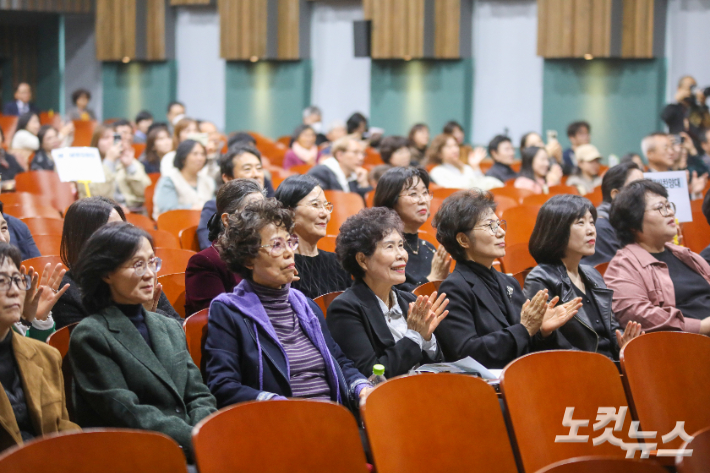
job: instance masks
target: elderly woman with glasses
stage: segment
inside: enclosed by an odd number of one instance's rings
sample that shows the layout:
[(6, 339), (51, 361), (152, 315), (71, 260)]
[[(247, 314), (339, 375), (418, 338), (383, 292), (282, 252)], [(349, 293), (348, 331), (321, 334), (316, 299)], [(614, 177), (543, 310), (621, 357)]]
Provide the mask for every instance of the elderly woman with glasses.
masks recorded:
[(76, 390), (75, 409), (81, 427), (105, 427), (128, 428), (161, 432), (175, 440), (182, 448), (189, 460), (192, 456), (191, 431), (201, 419), (216, 411), (215, 402), (186, 348), (185, 335), (179, 322), (146, 310), (142, 305), (153, 300), (157, 273), (161, 266), (161, 259), (155, 256), (151, 237), (143, 230), (127, 223), (109, 223), (97, 230), (86, 242), (73, 269), (82, 292), (82, 302), (91, 315), (78, 324), (72, 333), (68, 355), (73, 369)]
[(710, 335), (710, 317), (707, 312), (710, 305), (710, 267), (704, 259), (687, 248), (677, 246), (672, 243), (678, 229), (675, 217), (675, 205), (669, 201), (666, 189), (658, 183), (648, 180), (640, 180), (630, 184), (619, 192), (612, 204), (609, 221), (615, 229), (622, 247), (610, 262), (604, 277), (607, 286), (613, 290), (612, 309), (621, 325), (632, 321), (639, 322), (645, 331), (674, 330)]
[(408, 254), (408, 258), (406, 270), (406, 281), (397, 287), (402, 290), (409, 291), (429, 281), (442, 280), (449, 275), (451, 264), (451, 258), (442, 245), (437, 249), (430, 243), (419, 238), (418, 231), (431, 215), (430, 207), (432, 196), (429, 192), (429, 176), (425, 169), (412, 167), (395, 167), (385, 172), (380, 179), (375, 191), (374, 202), (374, 207), (385, 207), (395, 210), (403, 223), (403, 230), (404, 246)]
[(220, 235), (218, 249), (228, 267), (243, 278), (233, 292), (220, 295), (211, 304), (204, 353), (207, 382), (220, 408), (245, 401), (292, 398), (319, 399), (342, 403), (356, 412), (359, 398), (364, 397), (371, 386), (367, 380), (343, 354), (331, 337), (320, 308), (299, 291), (290, 287), (295, 271), (294, 253), (298, 246), (298, 239), (292, 232), (294, 225), (292, 213), (274, 199), (249, 204), (242, 212), (230, 216), (224, 232)]
[(326, 236), (327, 225), (330, 220), (334, 205), (327, 201), (318, 180), (308, 175), (290, 176), (280, 184), (275, 195), (276, 199), (282, 203), (284, 207), (293, 211), (294, 217), (294, 234), (298, 237), (299, 245), (295, 252), (295, 263), (299, 280), (292, 283), (291, 287), (300, 291), (309, 298), (313, 299), (321, 295), (336, 291), (342, 291), (348, 288), (352, 282), (350, 276), (341, 266), (334, 253), (322, 250), (317, 247), (319, 240)]
[(495, 213), (496, 205), (490, 193), (477, 191), (462, 191), (449, 196), (440, 207), (433, 224), (437, 230), (437, 239), (457, 262), (455, 269), (440, 286), (440, 291), (447, 294), (450, 300), (448, 317), (442, 321), (436, 332), (447, 361), (453, 361), (469, 356), (491, 369), (501, 369), (516, 358), (543, 347), (545, 339), (577, 313), (581, 300), (577, 298), (556, 307), (559, 297), (555, 297), (548, 303), (548, 290), (540, 290), (527, 301), (519, 284), (513, 277), (496, 271), (492, 266), (495, 260), (505, 255), (506, 222), (498, 219)]

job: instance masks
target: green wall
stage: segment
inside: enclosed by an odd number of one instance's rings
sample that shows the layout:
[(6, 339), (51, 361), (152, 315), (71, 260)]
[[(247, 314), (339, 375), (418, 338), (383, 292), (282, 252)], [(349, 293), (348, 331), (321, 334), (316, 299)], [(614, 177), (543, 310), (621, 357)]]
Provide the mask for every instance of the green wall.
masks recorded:
[(473, 99), (473, 59), (450, 61), (430, 61), (424, 60), (402, 61), (373, 60), (371, 68), (371, 88), (370, 125), (384, 128), (387, 135), (396, 134), (406, 136), (413, 124), (425, 121), (431, 128), (432, 137), (440, 132), (446, 122), (450, 120), (455, 120), (462, 124), (470, 137)]
[(125, 118), (132, 121), (138, 112), (145, 109), (151, 112), (159, 122), (164, 119), (168, 104), (176, 98), (177, 80), (177, 69), (175, 60), (159, 62), (133, 62), (126, 64), (118, 62), (102, 62), (103, 106), (103, 115), (104, 119), (115, 118)]
[(60, 71), (59, 32), (59, 15), (40, 15), (38, 19), (39, 26), (37, 68), (37, 87), (34, 95), (35, 103), (40, 110), (53, 110), (59, 112), (60, 108), (60, 91), (62, 91), (62, 79)]
[(226, 110), (225, 123), (227, 131), (242, 130), (255, 131), (273, 139), (291, 134), (296, 126), (302, 122), (302, 110), (310, 104), (311, 78), (312, 66), (310, 59), (299, 61), (260, 61), (255, 63), (247, 62), (226, 62)]
[(592, 128), (592, 144), (596, 145), (604, 156), (615, 154), (620, 157), (627, 152), (641, 152), (640, 143), (643, 137), (652, 132), (663, 129), (660, 115), (664, 102), (666, 67), (664, 59), (636, 60), (595, 59), (590, 61), (580, 60), (545, 60), (543, 80), (543, 130), (556, 129), (563, 147), (570, 145), (565, 133), (568, 123), (582, 119), (588, 120)]

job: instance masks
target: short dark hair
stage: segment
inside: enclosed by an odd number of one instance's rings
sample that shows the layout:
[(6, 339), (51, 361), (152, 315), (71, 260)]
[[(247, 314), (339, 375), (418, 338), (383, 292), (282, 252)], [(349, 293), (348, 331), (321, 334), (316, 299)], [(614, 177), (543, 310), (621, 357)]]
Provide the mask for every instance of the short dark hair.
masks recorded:
[(603, 177), (601, 186), (603, 202), (612, 203), (611, 191), (615, 189), (620, 190), (623, 188), (629, 174), (633, 170), (640, 170), (637, 164), (632, 161), (616, 165), (607, 170)]
[(42, 148), (43, 142), (45, 136), (48, 131), (54, 129), (54, 127), (50, 125), (44, 125), (40, 127), (40, 128), (37, 135), (39, 142), (40, 146), (40, 150)]
[(377, 243), (394, 230), (403, 235), (403, 224), (399, 216), (394, 210), (383, 207), (361, 209), (357, 214), (350, 217), (342, 224), (339, 235), (337, 236), (335, 253), (343, 268), (356, 279), (362, 279), (366, 273), (357, 262), (356, 255), (362, 252), (367, 258), (375, 252)]
[(409, 143), (408, 139), (404, 137), (400, 136), (389, 136), (384, 138), (383, 138), (380, 144), (379, 151), (383, 162), (389, 165), (392, 155), (399, 149), (408, 147)]
[(596, 223), (597, 211), (591, 201), (579, 195), (565, 194), (552, 196), (539, 210), (534, 228), (528, 245), (530, 253), (538, 264), (559, 264), (566, 253), (570, 236), (571, 225), (577, 220), (585, 216), (588, 210)]
[(630, 162), (635, 164), (633, 160), (634, 157), (638, 156), (642, 161), (643, 163), (643, 159), (640, 154), (639, 154), (635, 152), (629, 152), (622, 156), (620, 160), (620, 164), (624, 164)]
[(245, 132), (231, 132), (228, 137), (228, 147), (231, 147), (240, 142), (245, 142), (250, 144), (256, 147), (256, 141), (254, 137), (249, 134)]
[(519, 175), (534, 180), (536, 179), (532, 166), (535, 157), (539, 151), (545, 149), (535, 146), (524, 148), (520, 150), (522, 163), (521, 164), (521, 169)]
[(521, 136), (519, 149), (522, 150), (525, 148), (529, 147), (527, 145), (526, 147), (526, 142), (529, 136), (530, 136), (534, 134), (538, 134), (535, 132), (528, 132)]
[(112, 210), (116, 210), (124, 221), (126, 220), (124, 212), (118, 204), (108, 198), (95, 196), (81, 199), (71, 204), (67, 210), (65, 216), (60, 247), (60, 256), (65, 266), (71, 270), (77, 262), (81, 249), (88, 239), (100, 228), (106, 224)]
[(111, 123), (111, 127), (114, 131), (115, 130), (119, 127), (123, 126), (127, 126), (132, 127), (131, 123), (126, 119), (119, 119)]
[(105, 276), (114, 271), (133, 257), (139, 249), (142, 238), (146, 238), (153, 247), (152, 237), (144, 230), (129, 223), (121, 222), (113, 222), (98, 229), (88, 240), (81, 250), (73, 275), (82, 293), (82, 303), (89, 314), (94, 314), (114, 304), (111, 298), (110, 286), (102, 280)]
[(284, 227), (289, 234), (293, 228), (294, 222), (292, 212), (284, 208), (280, 202), (274, 199), (268, 199), (258, 202), (250, 202), (240, 213), (230, 215), (227, 226), (218, 238), (216, 246), (221, 258), (225, 263), (229, 270), (247, 279), (251, 279), (253, 271), (247, 268), (258, 255), (261, 244), (261, 237), (260, 232), (265, 226), (273, 224), (277, 227)]
[(458, 233), (464, 233), (472, 238), (471, 232), (480, 219), (489, 209), (495, 211), (496, 205), (493, 196), (490, 192), (477, 190), (463, 190), (451, 195), (445, 199), (432, 221), (432, 225), (436, 230), (436, 239), (457, 262), (466, 261), (467, 257), (466, 252), (459, 244), (456, 237)]
[(385, 172), (380, 178), (377, 186), (375, 190), (374, 203), (374, 207), (385, 207), (394, 209), (399, 199), (400, 193), (404, 190), (414, 186), (418, 180), (422, 181), (427, 189), (429, 188), (430, 180), (428, 173), (425, 169), (416, 167), (393, 167)]
[(499, 147), (502, 143), (506, 142), (510, 142), (512, 146), (512, 142), (510, 138), (504, 135), (496, 135), (489, 143), (488, 148), (488, 152), (491, 157), (493, 152), (498, 152)]
[(184, 104), (182, 102), (178, 101), (172, 101), (168, 104), (166, 112), (168, 112), (169, 113), (173, 106), (178, 105), (183, 107), (184, 108), (185, 108)]
[(9, 243), (5, 242), (0, 242), (0, 267), (5, 261), (5, 259), (9, 259), (16, 267), (19, 271), (21, 264), (21, 253), (19, 249), (13, 245)]
[(464, 130), (461, 124), (456, 121), (452, 120), (447, 122), (444, 126), (442, 130), (442, 133), (449, 134), (453, 134), (453, 131), (457, 128), (461, 130), (463, 132)]
[(208, 223), (208, 238), (210, 242), (215, 241), (224, 229), (221, 217), (223, 213), (233, 214), (243, 207), (245, 198), (250, 195), (256, 193), (264, 195), (265, 191), (261, 187), (257, 181), (253, 179), (240, 179), (242, 178), (229, 181), (221, 186), (216, 195), (216, 212), (210, 219)]
[(25, 130), (29, 122), (33, 116), (37, 116), (37, 118), (39, 118), (38, 114), (34, 112), (30, 111), (19, 116), (16, 126), (16, 131), (23, 130)]
[(140, 122), (146, 120), (153, 120), (153, 116), (149, 111), (143, 110), (136, 115), (135, 120), (136, 125)]
[(667, 198), (668, 194), (665, 188), (660, 183), (645, 179), (637, 181), (622, 189), (612, 203), (609, 220), (611, 224), (615, 229), (619, 240), (622, 247), (636, 242), (636, 233), (643, 231), (643, 221), (646, 208), (646, 193), (652, 193)]
[(285, 179), (277, 188), (274, 196), (286, 209), (294, 209), (300, 201), (304, 198), (316, 187), (320, 187), (321, 183), (316, 179), (309, 175), (293, 175)]
[(351, 115), (348, 119), (346, 123), (347, 134), (351, 134), (359, 127), (361, 123), (365, 124), (367, 131), (367, 119), (362, 113), (356, 112)]
[(158, 122), (154, 121), (149, 127), (147, 132), (148, 134), (157, 128), (164, 128), (169, 131), (167, 132), (170, 134), (168, 127), (168, 124), (165, 122)]
[(76, 104), (78, 100), (82, 95), (87, 97), (88, 100), (91, 100), (91, 94), (87, 89), (81, 88), (76, 90), (72, 92), (71, 99), (73, 104), (76, 105)]
[(261, 154), (254, 146), (247, 142), (239, 142), (234, 145), (229, 147), (226, 153), (220, 156), (219, 162), (220, 170), (220, 174), (225, 174), (234, 179), (234, 164), (233, 159), (247, 153), (255, 155), (261, 163), (262, 158)]
[(589, 133), (591, 133), (591, 126), (588, 122), (584, 121), (575, 121), (568, 125), (567, 130), (567, 136), (572, 137), (576, 135), (582, 128), (586, 128)]
[(205, 147), (197, 141), (191, 139), (187, 139), (179, 144), (175, 152), (174, 163), (175, 168), (179, 170), (183, 169), (188, 156), (193, 150), (197, 146)]

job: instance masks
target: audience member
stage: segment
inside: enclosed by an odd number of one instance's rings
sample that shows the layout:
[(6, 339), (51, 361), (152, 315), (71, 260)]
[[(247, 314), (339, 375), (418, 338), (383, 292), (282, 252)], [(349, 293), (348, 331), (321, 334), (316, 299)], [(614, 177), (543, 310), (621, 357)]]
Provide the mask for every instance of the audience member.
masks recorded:
[(530, 147), (535, 147), (544, 148), (548, 155), (558, 164), (562, 167), (563, 165), (563, 151), (559, 141), (555, 138), (548, 136), (548, 144), (545, 144), (540, 135), (535, 132), (528, 132), (521, 137), (520, 148), (521, 154), (523, 149)]
[(498, 135), (491, 140), (488, 146), (488, 152), (494, 161), (493, 165), (486, 174), (486, 176), (494, 178), (503, 183), (509, 180), (517, 178), (517, 173), (511, 167), (515, 159), (515, 152), (511, 140), (506, 136), (502, 135)]
[[(648, 162), (648, 172), (665, 172), (673, 170), (675, 163), (675, 155), (672, 149), (673, 145), (671, 138), (668, 134), (655, 132), (650, 134), (643, 139), (641, 143), (642, 150), (645, 157)], [(701, 194), (708, 180), (708, 174), (698, 177), (697, 172), (693, 172), (692, 174), (688, 173), (688, 187), (690, 195), (693, 197)]]
[(159, 215), (170, 210), (183, 209), (202, 210), (205, 203), (214, 197), (215, 189), (214, 181), (199, 173), (206, 164), (205, 148), (201, 143), (189, 139), (181, 142), (176, 151), (174, 160), (175, 168), (166, 175), (162, 175), (157, 183), (154, 198), (154, 207), (153, 218), (157, 219)]
[(285, 170), (293, 166), (305, 164), (316, 165), (318, 161), (318, 147), (316, 144), (316, 133), (310, 125), (300, 125), (295, 130), (292, 136), (290, 148), (284, 158), (283, 166)]
[(522, 163), (519, 177), (515, 180), (514, 187), (529, 190), (537, 194), (549, 194), (549, 187), (554, 186), (559, 184), (563, 173), (561, 167), (550, 159), (545, 149), (537, 146), (534, 146), (521, 149), (521, 153)]
[(307, 297), (313, 299), (321, 295), (336, 291), (342, 291), (348, 288), (352, 282), (348, 273), (343, 270), (334, 253), (322, 250), (317, 247), (318, 241), (326, 236), (326, 230), (334, 205), (327, 201), (317, 179), (307, 175), (297, 175), (286, 178), (277, 189), (275, 197), (286, 208), (293, 212), (294, 220), (293, 232), (298, 239), (300, 245), (293, 251), (297, 273), (300, 279), (292, 282), (291, 287), (300, 291)]
[[(185, 275), (185, 308), (188, 315), (210, 307), (210, 303), (220, 294), (232, 292), (242, 278), (230, 271), (225, 263), (221, 258), (216, 247), (213, 244), (190, 258)], [(230, 216), (238, 214), (251, 202), (264, 199), (264, 190), (255, 179), (231, 179), (223, 185), (217, 193), (215, 212), (209, 220), (209, 241), (215, 242), (223, 232)]]
[(24, 82), (20, 82), (17, 86), (14, 92), (14, 101), (6, 103), (3, 112), (4, 115), (15, 116), (20, 116), (30, 112), (38, 114), (39, 110), (32, 101), (32, 91), (30, 85)]
[(182, 103), (177, 101), (173, 101), (168, 104), (166, 116), (169, 129), (173, 130), (173, 127), (177, 125), (178, 122), (186, 116), (186, 112), (185, 105)]
[(441, 245), (438, 250), (428, 241), (419, 238), (418, 231), (431, 215), (430, 209), (432, 196), (429, 192), (429, 177), (427, 172), (420, 168), (413, 168), (395, 167), (386, 172), (382, 177), (378, 186), (375, 191), (374, 202), (374, 207), (385, 207), (395, 210), (403, 223), (403, 231), (404, 247), (408, 254), (408, 259), (405, 273), (406, 281), (396, 287), (401, 290), (408, 292), (429, 281), (439, 281), (444, 279), (449, 275), (452, 259)]
[(621, 190), (632, 182), (644, 179), (643, 173), (633, 161), (630, 161), (610, 168), (604, 175), (601, 186), (602, 196), (602, 202), (597, 208), (597, 219), (595, 224), (597, 236), (594, 255), (584, 255), (581, 263), (593, 267), (610, 261), (621, 247), (616, 233), (609, 220), (609, 214), (613, 201)]
[(496, 178), (484, 176), (479, 167), (480, 162), (474, 163), (476, 167), (463, 163), (460, 159), (460, 148), (453, 135), (437, 135), (427, 150), (426, 165), (436, 165), (430, 172), (431, 179), (438, 185), (443, 187), (465, 189), (478, 188), (486, 190), (504, 185)]
[(143, 304), (150, 304), (154, 298), (156, 276), (161, 266), (161, 259), (155, 256), (151, 237), (144, 230), (127, 223), (109, 223), (95, 232), (82, 249), (75, 269), (82, 296), (82, 303), (91, 315), (83, 319), (72, 332), (68, 355), (72, 367), (76, 392), (75, 404), (78, 423), (83, 427), (128, 428), (161, 432), (180, 444), (189, 461), (192, 457), (191, 433), (194, 426), (202, 419), (216, 411), (216, 404), (186, 348), (185, 336), (180, 323), (144, 309)]
[(332, 143), (347, 135), (347, 128), (346, 123), (341, 120), (336, 120), (330, 123), (328, 132), (326, 136), (327, 142)]
[(95, 121), (96, 117), (94, 111), (88, 108), (88, 105), (91, 100), (91, 93), (85, 89), (78, 89), (73, 92), (71, 96), (73, 107), (67, 114), (67, 120), (88, 121)]
[(451, 135), (456, 139), (457, 143), (461, 146), (465, 144), (465, 133), (463, 127), (457, 122), (452, 120), (446, 123), (442, 131), (443, 134)]
[[(174, 127), (173, 138), (173, 150), (165, 154), (161, 159), (160, 171), (163, 176), (167, 175), (175, 169), (175, 154), (178, 147), (181, 143), (188, 139), (196, 138), (198, 136), (195, 136), (199, 131), (196, 121), (190, 118), (181, 118)], [(201, 143), (204, 147), (206, 143)]]
[[(0, 200), (0, 216), (6, 224), (3, 228), (2, 232), (5, 236), (4, 241), (11, 244), (20, 250), (22, 261), (41, 256), (30, 231), (26, 224), (17, 218), (3, 213), (4, 209), (4, 205)], [(6, 230), (9, 233), (5, 234)]]
[(329, 400), (343, 404), (357, 412), (359, 398), (364, 397), (371, 386), (346, 357), (331, 337), (320, 309), (299, 291), (290, 287), (295, 272), (294, 251), (298, 245), (297, 237), (292, 235), (293, 217), (278, 201), (251, 202), (240, 214), (230, 216), (217, 246), (223, 260), (232, 271), (244, 278), (233, 292), (220, 295), (212, 302), (204, 351), (206, 378), (220, 408), (246, 401), (286, 398), (290, 397)]
[(442, 321), (436, 333), (446, 359), (453, 362), (469, 355), (489, 369), (501, 369), (515, 359), (544, 346), (544, 340), (576, 314), (579, 304), (578, 299), (556, 307), (557, 296), (547, 303), (547, 290), (540, 291), (530, 300), (526, 301), (523, 292), (515, 278), (499, 272), (492, 267), (494, 261), (505, 256), (506, 221), (499, 220), (494, 212), (496, 205), (491, 194), (478, 191), (462, 191), (448, 197), (437, 212), (433, 224), (437, 230), (437, 239), (456, 261), (455, 269), (440, 286), (440, 292), (446, 294), (450, 300), (448, 317)]
[(14, 150), (19, 150), (31, 152), (39, 150), (40, 144), (37, 135), (41, 126), (38, 114), (34, 112), (29, 112), (19, 116), (16, 127), (16, 130), (12, 138), (10, 148)]
[(151, 113), (145, 110), (143, 110), (137, 114), (135, 118), (135, 131), (133, 137), (133, 142), (140, 144), (146, 143), (149, 129), (153, 123), (153, 117)]
[(596, 147), (590, 144), (579, 145), (575, 150), (575, 158), (577, 162), (577, 169), (568, 179), (566, 183), (569, 186), (575, 186), (582, 195), (590, 193), (598, 186), (601, 185), (602, 179), (599, 175), (601, 167), (601, 161), (602, 157)]
[(412, 158), (408, 139), (400, 136), (389, 136), (384, 138), (380, 144), (379, 150), (383, 163), (393, 166), (407, 167), (410, 165)]
[(393, 287), (404, 282), (408, 255), (404, 247), (402, 222), (393, 210), (381, 207), (363, 209), (354, 216), (349, 217), (343, 225), (337, 239), (336, 253), (343, 266), (355, 279), (354, 285), (329, 304), (327, 318), (328, 326), (335, 340), (362, 373), (370, 373), (376, 363), (384, 366), (386, 376), (391, 377), (406, 374), (418, 365), (431, 362), (443, 361), (443, 355), (433, 332), (448, 313), (445, 309), (448, 303), (444, 294), (438, 297), (435, 291), (430, 297), (416, 296)]
[(666, 105), (661, 114), (661, 118), (668, 127), (670, 134), (679, 134), (682, 132), (687, 132), (695, 143), (696, 148), (700, 146), (701, 138), (704, 133), (710, 128), (710, 113), (706, 104), (705, 89), (701, 89), (697, 87), (697, 81), (691, 76), (687, 75), (680, 78), (678, 83), (675, 98), (676, 103)]
[(648, 180), (641, 180), (632, 183), (620, 191), (612, 205), (610, 219), (622, 247), (610, 262), (604, 277), (607, 286), (614, 291), (612, 309), (621, 325), (631, 321), (639, 322), (646, 331), (677, 330), (710, 335), (710, 318), (706, 312), (710, 304), (710, 265), (701, 257), (690, 250), (670, 243), (677, 234), (674, 204), (668, 201), (668, 193), (661, 184)]
[(140, 157), (139, 160), (143, 165), (146, 173), (160, 173), (161, 163), (162, 158), (167, 154), (173, 151), (173, 141), (167, 127), (161, 126), (151, 128), (147, 135), (145, 151)]
[(646, 166), (643, 160), (639, 154), (634, 152), (631, 152), (624, 155), (620, 160), (620, 164), (632, 163), (636, 164), (639, 169), (644, 173), (646, 169)]
[[(62, 261), (68, 269), (62, 280), (62, 286), (69, 284), (69, 290), (62, 295), (53, 310), (53, 316), (58, 329), (82, 320), (90, 315), (82, 302), (80, 289), (77, 284), (75, 267), (79, 264), (79, 258), (80, 252), (87, 240), (100, 228), (108, 223), (119, 222), (125, 222), (125, 215), (121, 207), (116, 203), (104, 197), (88, 197), (74, 202), (66, 211), (64, 222), (60, 251)], [(146, 309), (174, 319), (180, 319), (179, 315), (173, 308), (167, 298), (162, 292), (162, 284), (156, 283), (153, 301), (145, 305)]]
[(35, 154), (30, 164), (30, 171), (41, 170), (55, 171), (55, 164), (52, 157), (52, 150), (57, 149), (60, 145), (57, 131), (50, 125), (45, 125), (40, 128), (37, 136), (40, 143), (40, 148)]
[(309, 170), (308, 174), (316, 178), (320, 183), (320, 187), (324, 190), (338, 190), (346, 192), (354, 192), (363, 196), (372, 189), (367, 180), (367, 170), (363, 168), (365, 143), (361, 141), (354, 135), (348, 135), (335, 142), (332, 146), (333, 157), (323, 160), (320, 164)]
[(27, 310), (33, 310), (31, 301), (26, 301), (26, 294), (33, 289), (32, 278), (20, 270), (20, 252), (8, 243), (0, 242), (0, 390), (4, 395), (2, 414), (0, 414), (0, 452), (8, 448), (51, 433), (78, 430), (78, 426), (70, 421), (66, 405), (61, 355), (56, 349), (44, 343), (13, 332), (16, 325), (25, 319)]
[(315, 145), (319, 146), (329, 140), (324, 134), (323, 136), (324, 129), (322, 121), (322, 112), (320, 108), (312, 105), (304, 109), (302, 114), (303, 116), (303, 124), (311, 127), (316, 134), (316, 138)]
[[(707, 191), (702, 206), (702, 212), (709, 224), (710, 224), (710, 191)], [(710, 265), (710, 245), (700, 252), (700, 256), (703, 257)]]
[(430, 134), (428, 126), (422, 123), (417, 123), (410, 130), (408, 137), (411, 154), (411, 161), (413, 165), (418, 165), (424, 161), (427, 155), (427, 148), (429, 144)]
[(368, 172), (368, 182), (370, 186), (374, 189), (376, 188), (379, 181), (383, 174), (393, 167), (393, 166), (386, 164), (382, 164), (374, 167)]
[(360, 140), (364, 139), (369, 127), (367, 118), (363, 114), (356, 112), (349, 117), (346, 123), (346, 135), (354, 135)]
[(134, 132), (132, 124), (126, 119), (121, 119), (114, 121), (111, 125), (116, 134), (120, 135), (122, 141), (125, 149), (133, 145)]
[(592, 267), (580, 264), (582, 257), (594, 255), (597, 236), (595, 226), (597, 211), (589, 200), (580, 196), (566, 194), (554, 196), (541, 207), (529, 244), (530, 253), (538, 264), (525, 279), (524, 295), (531, 299), (539, 290), (547, 290), (550, 297), (558, 297), (562, 303), (581, 300), (581, 306), (576, 315), (552, 333), (545, 341), (546, 348), (579, 350), (599, 353), (615, 361), (619, 361), (619, 351), (630, 340), (643, 333), (638, 323), (629, 321), (623, 334), (619, 331), (619, 325), (611, 309), (613, 292), (607, 288), (600, 273)]
[(0, 181), (7, 182), (14, 181), (15, 177), (18, 173), (24, 172), (25, 170), (19, 163), (15, 156), (4, 149), (5, 137), (2, 129), (0, 126)]
[(570, 175), (574, 173), (577, 167), (576, 150), (578, 147), (590, 143), (591, 125), (585, 121), (577, 121), (570, 124), (567, 129), (567, 134), (571, 147), (563, 151), (563, 169), (564, 175)]

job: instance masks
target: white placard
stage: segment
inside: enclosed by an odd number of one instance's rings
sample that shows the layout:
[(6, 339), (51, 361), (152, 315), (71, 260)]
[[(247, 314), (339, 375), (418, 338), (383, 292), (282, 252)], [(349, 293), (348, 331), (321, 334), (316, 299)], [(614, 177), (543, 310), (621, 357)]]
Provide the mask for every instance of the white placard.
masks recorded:
[(676, 217), (679, 222), (692, 222), (692, 217), (686, 171), (672, 171), (670, 172), (656, 172), (644, 173), (645, 178), (659, 183), (665, 187), (668, 193), (668, 200), (676, 205)]
[(52, 155), (61, 182), (65, 182), (86, 181), (94, 183), (105, 183), (105, 176), (101, 159), (98, 148), (89, 147), (67, 147), (58, 149), (52, 150)]

